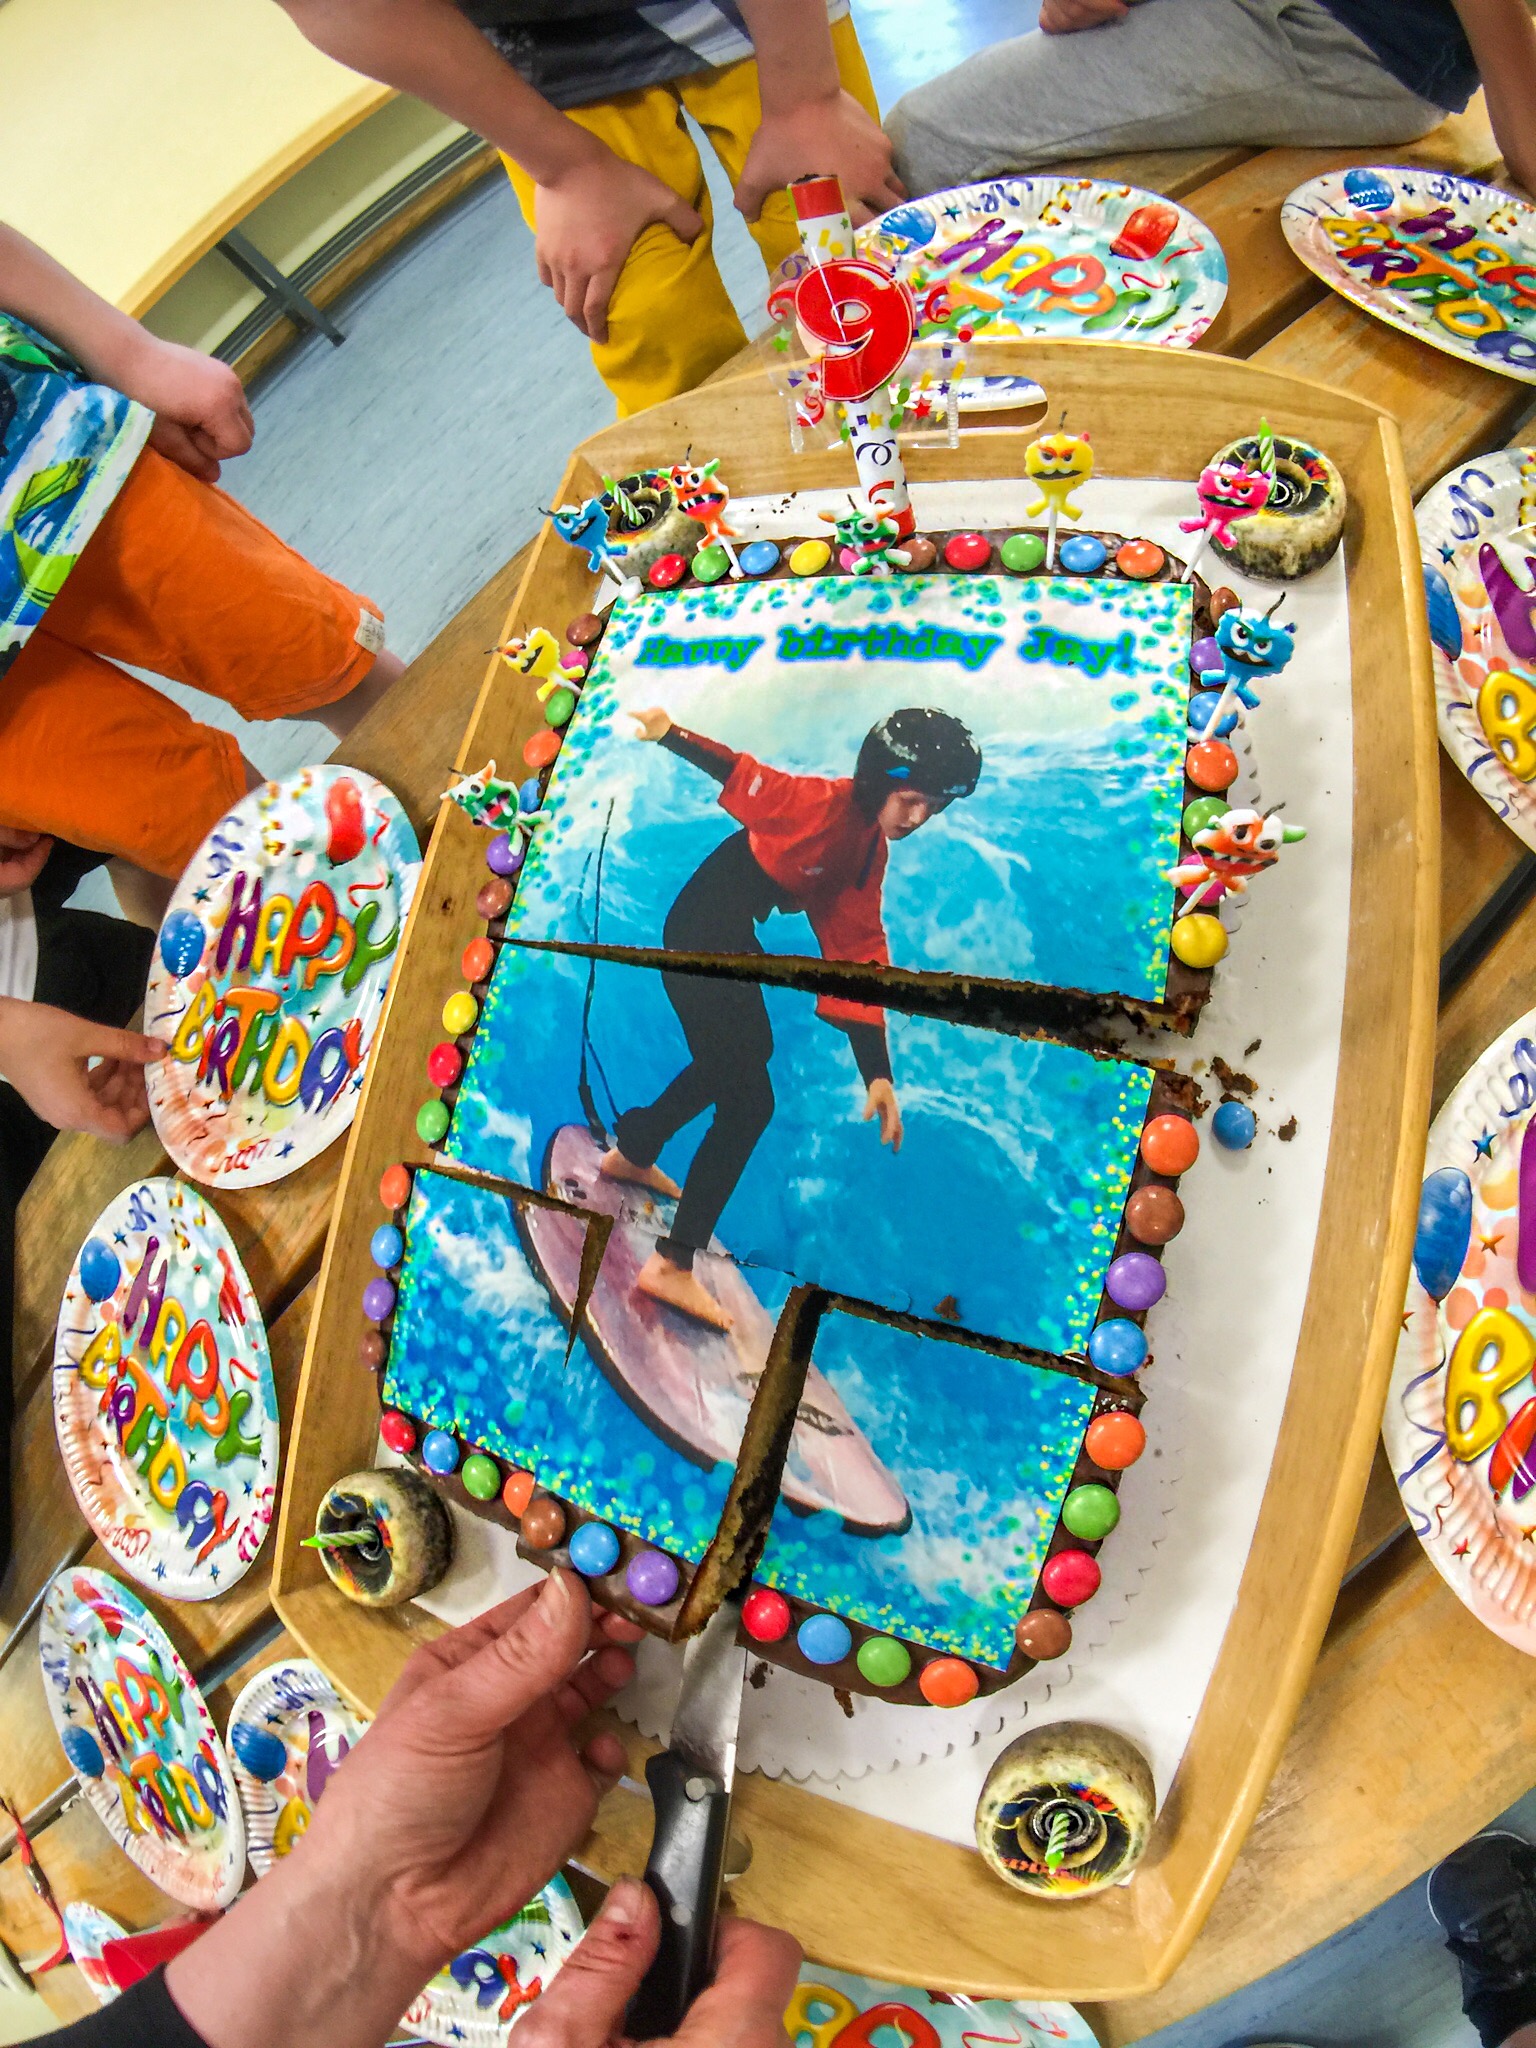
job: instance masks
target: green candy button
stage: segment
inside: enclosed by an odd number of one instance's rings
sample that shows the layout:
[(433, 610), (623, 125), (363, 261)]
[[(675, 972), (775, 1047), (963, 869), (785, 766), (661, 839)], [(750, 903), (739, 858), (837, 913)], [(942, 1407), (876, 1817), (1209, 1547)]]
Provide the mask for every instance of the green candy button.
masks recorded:
[(1224, 797), (1204, 796), (1193, 800), (1187, 805), (1182, 815), (1182, 824), (1185, 835), (1192, 841), (1196, 833), (1207, 828), (1231, 807)]
[(905, 1646), (895, 1639), (877, 1636), (866, 1639), (858, 1649), (856, 1660), (861, 1675), (872, 1685), (883, 1688), (899, 1686), (909, 1675), (912, 1667), (912, 1658)]
[(459, 1475), (467, 1492), (474, 1498), (487, 1501), (496, 1498), (500, 1491), (501, 1479), (498, 1464), (488, 1455), (477, 1453), (467, 1458), (461, 1467)]
[(418, 1136), (427, 1144), (435, 1145), (446, 1133), (450, 1120), (450, 1112), (440, 1098), (432, 1098), (422, 1104), (417, 1114), (416, 1125)]
[(730, 564), (725, 549), (717, 544), (709, 544), (693, 555), (691, 566), (693, 574), (698, 581), (707, 584), (712, 584), (727, 574)]
[(1040, 567), (1045, 559), (1045, 542), (1039, 535), (1034, 533), (1020, 533), (1009, 537), (1002, 545), (1001, 558), (1004, 568), (1015, 573), (1028, 573)]
[(570, 718), (575, 708), (576, 698), (572, 691), (563, 687), (557, 687), (545, 702), (544, 713), (547, 726), (557, 729), (564, 726)]
[(1071, 1534), (1087, 1541), (1096, 1541), (1108, 1535), (1116, 1526), (1120, 1517), (1118, 1501), (1112, 1490), (1100, 1484), (1086, 1484), (1075, 1488), (1066, 1496), (1061, 1512), (1062, 1522)]

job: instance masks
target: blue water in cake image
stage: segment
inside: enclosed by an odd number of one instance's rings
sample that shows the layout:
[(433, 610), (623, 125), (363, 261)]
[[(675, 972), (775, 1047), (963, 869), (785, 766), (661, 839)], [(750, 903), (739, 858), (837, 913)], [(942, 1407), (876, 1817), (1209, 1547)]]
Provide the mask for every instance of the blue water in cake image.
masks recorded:
[[(713, 1239), (775, 1307), (792, 1280), (812, 1282), (885, 1307), (930, 1316), (943, 1304), (973, 1332), (1054, 1353), (1082, 1351), (1094, 1319), (1139, 1143), (1152, 1077), (1147, 1068), (1097, 1059), (1073, 1049), (890, 1012), (886, 1018), (892, 1082), (905, 1127), (899, 1152), (881, 1143), (847, 1033), (818, 1016), (814, 997), (796, 990), (761, 990), (771, 1036), (771, 1112), (720, 1212)], [(503, 1180), (552, 1192), (554, 1146), (588, 1145), (589, 1108), (598, 1121), (597, 1151), (606, 1146), (624, 1111), (653, 1103), (689, 1063), (690, 1051), (667, 984), (693, 995), (705, 977), (503, 946), (461, 1084), (445, 1149), (450, 1159)], [(662, 1146), (655, 1164), (685, 1185), (714, 1111), (707, 1106)], [(671, 1203), (649, 1204), (653, 1237), (673, 1227)], [(740, 985), (719, 981), (728, 1004), (739, 999)], [(727, 1055), (733, 1050), (731, 1010), (722, 1025)]]
[[(1159, 1000), (1165, 992), (1173, 894), (1165, 874), (1178, 860), (1192, 604), (1187, 587), (1085, 579), (895, 578), (723, 584), (618, 603), (567, 732), (509, 921), (508, 933), (529, 939), (660, 948), (668, 912), (685, 882), (740, 825), (761, 826), (764, 797), (752, 798), (753, 764), (808, 779), (797, 787), (813, 812), (833, 783), (852, 776), (866, 734), (899, 709), (937, 710), (964, 726), (981, 758), (977, 785), (907, 837), (890, 843), (878, 907), (893, 964), (916, 970), (973, 974)], [(630, 712), (657, 707), (678, 726), (750, 758), (734, 789), (664, 745), (638, 739)], [(758, 927), (771, 952), (814, 958), (824, 947), (792, 902)], [(868, 959), (857, 929), (823, 927), (826, 957)], [(674, 940), (684, 950), (731, 952), (734, 947)]]
[(813, 1348), (816, 1363), (862, 1428), (875, 1454), (902, 1485), (913, 1512), (910, 1528), (871, 1539), (849, 1533), (838, 1518), (823, 1512), (804, 1516), (779, 1503), (757, 1580), (874, 1628), (1003, 1668), (1012, 1656), (1015, 1624), (1032, 1596), (1095, 1402), (1094, 1389), (1066, 1374), (833, 1311), (822, 1318)]

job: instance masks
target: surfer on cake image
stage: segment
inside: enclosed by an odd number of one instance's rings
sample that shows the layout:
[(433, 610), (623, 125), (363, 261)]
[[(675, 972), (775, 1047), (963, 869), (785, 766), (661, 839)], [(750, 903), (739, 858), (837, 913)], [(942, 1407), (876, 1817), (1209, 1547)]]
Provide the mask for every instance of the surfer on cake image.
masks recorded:
[[(755, 928), (775, 913), (806, 915), (824, 958), (887, 966), (891, 955), (882, 918), (882, 890), (891, 844), (908, 839), (956, 800), (973, 795), (982, 772), (982, 753), (964, 722), (930, 706), (898, 709), (877, 722), (863, 738), (851, 776), (788, 773), (674, 723), (666, 709), (654, 707), (627, 713), (639, 741), (657, 744), (720, 785), (717, 803), (742, 829), (715, 846), (685, 881), (667, 912), (662, 937), (667, 952), (745, 957), (764, 953)], [(636, 1275), (637, 1289), (717, 1329), (730, 1329), (733, 1318), (693, 1271), (775, 1110), (769, 1065), (775, 1043), (762, 988), (752, 981), (663, 972), (662, 984), (684, 1034), (691, 1059), (652, 1102), (623, 1111), (601, 1164), (603, 1174), (678, 1200), (673, 1223)], [(882, 1008), (823, 994), (816, 1014), (846, 1036), (865, 1089), (863, 1121), (876, 1123), (880, 1143), (900, 1151), (903, 1126)], [(666, 1142), (707, 1110), (714, 1111), (680, 1186), (656, 1164)]]

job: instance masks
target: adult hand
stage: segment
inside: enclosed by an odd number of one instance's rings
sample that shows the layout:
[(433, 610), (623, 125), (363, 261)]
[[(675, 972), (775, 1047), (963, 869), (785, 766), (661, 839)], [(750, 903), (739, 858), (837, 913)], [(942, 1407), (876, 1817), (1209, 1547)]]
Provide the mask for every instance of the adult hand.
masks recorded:
[(803, 176), (825, 172), (839, 176), (854, 224), (862, 224), (908, 196), (893, 167), (892, 146), (881, 127), (848, 92), (840, 90), (830, 96), (807, 99), (788, 109), (765, 113), (750, 145), (733, 203), (748, 221), (756, 222), (768, 195)]
[(880, 1142), (891, 1147), (893, 1153), (900, 1153), (904, 1129), (899, 1103), (892, 1082), (882, 1077), (869, 1083), (862, 1120), (867, 1122), (878, 1117)]
[(666, 711), (657, 706), (644, 709), (631, 711), (626, 714), (632, 721), (636, 729), (633, 737), (639, 740), (654, 742), (662, 740), (672, 730), (673, 720)]
[(51, 1006), (8, 998), (0, 1000), (0, 1071), (38, 1116), (58, 1130), (80, 1130), (116, 1143), (124, 1143), (146, 1125), (149, 1114), (143, 1071), (146, 1062), (163, 1057), (168, 1048), (161, 1039), (97, 1024)]
[(10, 896), (30, 887), (43, 868), (54, 843), (51, 836), (23, 829), (0, 826), (0, 897)]
[(650, 224), (658, 221), (690, 245), (703, 232), (703, 217), (658, 177), (595, 143), (592, 154), (584, 154), (554, 182), (535, 187), (536, 257), (539, 280), (553, 290), (569, 320), (592, 342), (606, 343), (608, 308), (618, 277), (637, 237)]
[(1123, 17), (1128, 11), (1127, 0), (1042, 0), (1038, 26), (1043, 33), (1062, 34), (1092, 28)]
[(202, 481), (217, 482), (222, 460), (243, 454), (251, 445), (255, 427), (240, 379), (229, 366), (201, 352), (142, 333), (142, 343), (133, 347), (120, 387), (156, 414), (149, 444)]
[[(602, 1909), (545, 1993), (526, 2010), (518, 2025), (519, 2048), (625, 2048), (624, 2012), (655, 1952), (660, 1932), (658, 1906), (647, 1885), (628, 1877), (613, 1884)], [(783, 2017), (795, 1990), (801, 1958), (800, 1946), (788, 1934), (747, 1921), (725, 1917), (720, 1921), (718, 1962), (714, 1981), (695, 2001), (673, 2042), (676, 2048), (787, 2048)]]

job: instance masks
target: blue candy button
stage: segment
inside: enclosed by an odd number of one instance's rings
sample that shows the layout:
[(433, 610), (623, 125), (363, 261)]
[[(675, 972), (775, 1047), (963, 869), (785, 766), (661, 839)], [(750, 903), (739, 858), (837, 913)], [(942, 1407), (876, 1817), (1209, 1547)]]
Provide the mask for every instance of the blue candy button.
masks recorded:
[(596, 1521), (589, 1521), (579, 1526), (569, 1538), (569, 1554), (571, 1563), (583, 1576), (602, 1577), (612, 1570), (620, 1554), (619, 1536), (609, 1525)]
[(851, 1632), (845, 1623), (834, 1615), (823, 1613), (810, 1616), (799, 1626), (796, 1639), (802, 1654), (813, 1664), (829, 1666), (842, 1662), (850, 1653), (852, 1645)]
[(1190, 733), (1198, 738), (1225, 737), (1237, 727), (1238, 711), (1234, 703), (1222, 716), (1219, 723), (1214, 723), (1214, 715), (1222, 693), (1216, 690), (1198, 691), (1190, 700), (1188, 710), (1188, 725)]
[(744, 575), (756, 577), (770, 573), (780, 562), (780, 551), (778, 545), (768, 540), (755, 540), (738, 549), (738, 560)]
[(370, 1256), (376, 1266), (387, 1270), (398, 1266), (403, 1255), (404, 1241), (401, 1231), (393, 1224), (385, 1224), (376, 1229), (370, 1241)]
[(518, 788), (518, 808), (521, 813), (530, 814), (539, 810), (541, 797), (538, 776), (527, 778)]
[(1135, 1372), (1145, 1361), (1149, 1349), (1148, 1342), (1141, 1328), (1127, 1319), (1113, 1318), (1101, 1322), (1092, 1330), (1088, 1342), (1088, 1355), (1091, 1363), (1102, 1373), (1121, 1376)]
[(1074, 534), (1062, 541), (1058, 551), (1058, 559), (1062, 567), (1074, 573), (1094, 573), (1103, 567), (1108, 557), (1108, 551), (1105, 545), (1093, 535)]
[(441, 1429), (431, 1429), (422, 1441), (420, 1456), (428, 1469), (441, 1475), (451, 1474), (457, 1470), (460, 1461), (458, 1444), (453, 1435)]
[(1226, 1101), (1217, 1106), (1212, 1119), (1212, 1132), (1217, 1142), (1227, 1149), (1238, 1150), (1248, 1148), (1253, 1143), (1257, 1128), (1256, 1116), (1252, 1109), (1242, 1102)]

